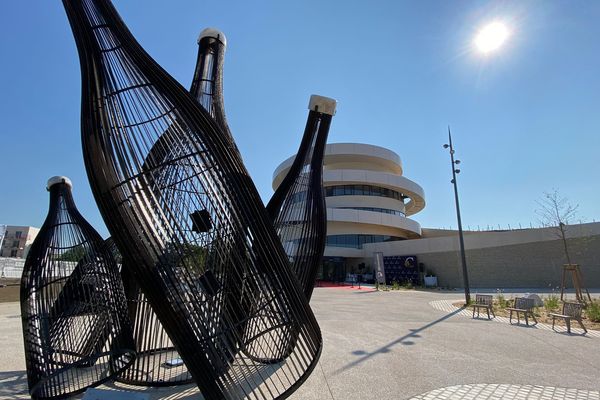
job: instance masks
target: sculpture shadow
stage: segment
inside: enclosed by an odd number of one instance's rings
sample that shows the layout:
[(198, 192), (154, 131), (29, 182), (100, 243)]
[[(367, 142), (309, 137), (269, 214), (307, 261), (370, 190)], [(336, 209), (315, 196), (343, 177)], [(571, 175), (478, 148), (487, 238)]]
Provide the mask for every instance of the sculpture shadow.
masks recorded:
[[(185, 400), (189, 399), (200, 400), (206, 398), (200, 393), (196, 384), (179, 385), (158, 387), (146, 386), (135, 386), (116, 381), (108, 381), (97, 389), (120, 391), (124, 391), (148, 394), (150, 399), (173, 400)], [(260, 377), (269, 377), (280, 367), (277, 365), (261, 365), (256, 367), (254, 374), (250, 377), (258, 384), (252, 386), (248, 385), (238, 388), (243, 391), (251, 392), (259, 387)], [(240, 397), (242, 392), (237, 393)]]
[(354, 367), (355, 366), (365, 361), (378, 354), (384, 354), (390, 352), (392, 347), (398, 344), (407, 345), (415, 345), (414, 341), (407, 339), (418, 338), (422, 337), (419, 333), (427, 329), (448, 319), (464, 310), (466, 307), (462, 307), (444, 316), (418, 328), (414, 329), (409, 329), (410, 333), (396, 339), (373, 351), (369, 352), (362, 350), (355, 350), (350, 354), (362, 356), (361, 357), (334, 371), (333, 375), (336, 375)]
[(28, 399), (29, 397), (26, 371), (22, 370), (18, 371), (6, 371), (0, 372), (0, 399)]
[(376, 293), (379, 291), (375, 290), (367, 289), (368, 290), (358, 289), (362, 291), (358, 291), (353, 293), (354, 294), (365, 294)]

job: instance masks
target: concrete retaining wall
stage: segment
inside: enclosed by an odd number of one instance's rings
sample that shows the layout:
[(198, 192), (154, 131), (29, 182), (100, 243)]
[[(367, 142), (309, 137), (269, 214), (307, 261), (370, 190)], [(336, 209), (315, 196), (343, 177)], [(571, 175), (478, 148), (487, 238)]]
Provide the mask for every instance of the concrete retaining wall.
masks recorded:
[[(483, 232), (465, 232), (465, 244), (470, 286), (476, 288), (522, 288), (545, 287), (555, 288), (561, 285), (562, 267), (566, 262), (562, 240), (557, 239), (556, 229), (543, 228), (511, 231)], [(417, 255), (420, 262), (425, 263), (425, 269), (437, 274), (439, 285), (445, 287), (463, 287), (463, 282), (457, 231), (441, 231), (431, 237), (414, 240), (365, 245), (363, 258), (371, 263), (373, 251), (382, 251), (385, 256), (400, 255)], [(591, 288), (600, 288), (600, 222), (567, 226), (568, 246), (572, 262), (580, 265), (584, 286)], [(572, 287), (570, 279), (567, 286)]]
[[(562, 273), (562, 266), (566, 261), (564, 254), (562, 241), (557, 240), (467, 250), (466, 254), (470, 286), (484, 288), (494, 288), (511, 287), (515, 288), (550, 287), (554, 288), (560, 286)], [(572, 261), (580, 265), (584, 285), (593, 288), (600, 288), (600, 236), (593, 236), (584, 238), (569, 239), (568, 244)], [(459, 251), (443, 252), (417, 254), (419, 261), (425, 264), (425, 268), (435, 273), (438, 277), (439, 286), (463, 287), (462, 268)], [(568, 286), (571, 287), (570, 280)]]

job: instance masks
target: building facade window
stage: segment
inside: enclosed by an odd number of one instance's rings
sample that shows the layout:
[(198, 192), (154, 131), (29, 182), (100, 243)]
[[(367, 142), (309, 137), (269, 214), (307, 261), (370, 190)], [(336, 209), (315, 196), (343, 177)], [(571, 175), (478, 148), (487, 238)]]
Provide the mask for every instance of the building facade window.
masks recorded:
[(22, 231), (16, 231), (15, 236), (15, 238), (20, 239), (22, 235)]
[(363, 244), (374, 243), (387, 242), (391, 241), (404, 240), (404, 238), (394, 236), (384, 235), (353, 234), (345, 234), (343, 235), (331, 235), (327, 236), (326, 246), (334, 247), (355, 248), (359, 249), (362, 248)]
[(369, 211), (382, 213), (400, 216), (405, 217), (405, 213), (402, 212), (398, 210), (386, 209), (382, 208), (368, 207), (337, 207), (335, 208), (344, 209), (351, 209)]
[(329, 186), (325, 188), (325, 194), (327, 197), (351, 195), (372, 196), (387, 197), (402, 201), (407, 197), (401, 193), (391, 189), (370, 185), (338, 185), (336, 186)]

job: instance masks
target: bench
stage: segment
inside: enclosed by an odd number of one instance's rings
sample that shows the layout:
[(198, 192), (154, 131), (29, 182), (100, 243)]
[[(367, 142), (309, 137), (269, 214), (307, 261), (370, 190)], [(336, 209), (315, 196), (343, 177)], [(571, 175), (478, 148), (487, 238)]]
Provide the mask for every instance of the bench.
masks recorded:
[(513, 324), (512, 323), (513, 312), (516, 312), (517, 316), (517, 323), (520, 324), (520, 314), (523, 314), (525, 319), (526, 325), (529, 326), (529, 321), (528, 316), (530, 315), (532, 317), (536, 324), (538, 323), (536, 318), (532, 311), (535, 305), (534, 299), (530, 298), (517, 297), (515, 300), (515, 306), (512, 308), (506, 308), (509, 312), (509, 323)]
[(487, 312), (488, 319), (491, 319), (490, 314), (490, 310), (495, 319), (495, 314), (493, 310), (493, 295), (484, 295), (476, 294), (475, 302), (472, 304), (473, 310), (473, 318), (475, 318), (475, 312), (477, 309), (477, 317), (479, 318), (480, 313), (480, 309), (484, 308)]
[(571, 320), (576, 320), (580, 325), (584, 331), (584, 333), (587, 333), (587, 329), (585, 327), (582, 322), (582, 316), (583, 304), (579, 303), (565, 302), (563, 304), (562, 314), (549, 313), (548, 315), (552, 317), (552, 327), (554, 331), (555, 319), (560, 318), (564, 320), (566, 324), (568, 333), (571, 334)]

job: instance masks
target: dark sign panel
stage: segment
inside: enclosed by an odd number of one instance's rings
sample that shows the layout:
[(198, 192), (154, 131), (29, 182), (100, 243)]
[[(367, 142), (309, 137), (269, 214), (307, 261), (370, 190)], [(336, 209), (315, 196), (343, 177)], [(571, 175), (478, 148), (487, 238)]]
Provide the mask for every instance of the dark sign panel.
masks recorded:
[(409, 282), (416, 286), (419, 282), (418, 265), (416, 256), (389, 256), (387, 257), (383, 257), (386, 284), (390, 285), (395, 281), (401, 284)]

